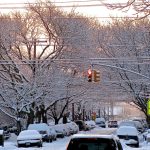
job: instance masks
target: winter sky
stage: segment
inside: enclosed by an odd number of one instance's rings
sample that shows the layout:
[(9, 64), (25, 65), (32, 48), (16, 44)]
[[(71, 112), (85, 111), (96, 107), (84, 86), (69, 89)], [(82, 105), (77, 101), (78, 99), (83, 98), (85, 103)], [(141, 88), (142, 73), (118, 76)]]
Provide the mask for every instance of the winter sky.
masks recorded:
[[(56, 6), (60, 6), (61, 8), (67, 10), (65, 11), (69, 11), (73, 8), (67, 6), (74, 6), (76, 12), (78, 12), (90, 17), (108, 17), (112, 16), (116, 17), (125, 16), (131, 16), (132, 13), (133, 15), (133, 11), (126, 12), (124, 13), (120, 13), (120, 11), (114, 10), (109, 10), (103, 6), (101, 2), (106, 1), (104, 2), (109, 2), (113, 3), (118, 2), (125, 2), (128, 0), (50, 0), (50, 1), (55, 3)], [(5, 6), (5, 7), (9, 5), (5, 5), (11, 3), (11, 7), (14, 7), (21, 6), (17, 4), (20, 3), (32, 3), (36, 1), (36, 0), (7, 0), (3, 1), (0, 1), (0, 9), (7, 11), (2, 7)]]

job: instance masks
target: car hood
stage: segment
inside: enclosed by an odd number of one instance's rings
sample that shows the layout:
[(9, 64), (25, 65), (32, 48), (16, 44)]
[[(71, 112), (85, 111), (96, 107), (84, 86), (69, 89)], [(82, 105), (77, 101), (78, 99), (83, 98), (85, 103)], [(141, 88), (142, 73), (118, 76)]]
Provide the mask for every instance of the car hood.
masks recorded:
[(139, 142), (133, 139), (128, 139), (130, 140), (123, 140), (125, 144), (137, 144)]

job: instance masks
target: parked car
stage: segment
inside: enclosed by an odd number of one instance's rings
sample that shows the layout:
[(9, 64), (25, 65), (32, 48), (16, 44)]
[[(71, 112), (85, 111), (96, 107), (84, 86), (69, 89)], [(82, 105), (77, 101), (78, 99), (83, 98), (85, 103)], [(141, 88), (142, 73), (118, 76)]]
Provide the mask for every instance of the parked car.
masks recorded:
[(68, 146), (66, 150), (99, 150), (97, 149), (102, 150), (123, 150), (122, 146), (120, 142), (119, 138), (113, 135), (103, 135), (87, 134), (76, 134), (74, 135), (73, 135), (69, 142)]
[(144, 128), (144, 132), (147, 128), (148, 130), (148, 125), (146, 119), (144, 118), (134, 118), (131, 120), (136, 121), (142, 122), (140, 123), (142, 124)]
[(100, 127), (106, 128), (106, 122), (104, 118), (96, 118), (95, 121), (96, 125)]
[(1, 128), (0, 126), (0, 130), (3, 130), (4, 139), (6, 139), (10, 138), (11, 135), (8, 127), (6, 126), (2, 126)]
[(119, 125), (119, 127), (122, 126), (132, 126), (136, 128), (139, 132), (144, 132), (144, 128), (140, 122), (139, 121), (127, 120), (126, 121), (122, 121)]
[(51, 126), (48, 128), (50, 129), (50, 133), (52, 140), (56, 141), (57, 139), (57, 134), (55, 129)]
[(145, 129), (143, 125), (140, 121), (136, 120), (132, 120), (135, 122), (137, 130), (142, 133), (143, 133)]
[(28, 129), (29, 130), (37, 130), (42, 136), (43, 141), (50, 142), (52, 142), (52, 135), (51, 135), (49, 126), (45, 123), (37, 123), (35, 124), (29, 124)]
[(150, 136), (150, 129), (148, 129), (142, 134), (145, 141), (146, 139), (147, 141), (147, 135), (149, 134)]
[(83, 120), (76, 120), (75, 122), (78, 126), (79, 127), (79, 131), (88, 131), (89, 129), (89, 128), (85, 123)]
[(65, 136), (70, 136), (72, 134), (73, 130), (66, 124), (60, 124), (64, 130), (65, 132)]
[(111, 128), (117, 128), (118, 126), (118, 122), (115, 120), (112, 120), (108, 121), (108, 127)]
[(58, 125), (54, 125), (53, 128), (55, 129), (57, 136), (57, 138), (63, 138), (64, 137), (66, 133), (63, 126), (60, 124), (56, 124)]
[(116, 132), (118, 137), (124, 141), (126, 145), (133, 147), (139, 147), (139, 133), (137, 129), (135, 127), (131, 126), (120, 126), (117, 130)]
[(85, 124), (90, 128), (88, 129), (92, 129), (96, 127), (96, 125), (95, 121), (91, 120), (87, 121), (85, 121)]
[(35, 146), (42, 147), (42, 142), (43, 144), (42, 139), (42, 137), (40, 133), (36, 130), (23, 130), (25, 131), (21, 131), (17, 138), (17, 143), (18, 147), (25, 146)]
[(123, 121), (119, 123), (119, 127), (122, 126), (131, 126), (137, 128), (136, 123), (134, 121), (130, 120), (127, 120)]
[(71, 122), (66, 124), (71, 128), (72, 128), (73, 132), (73, 134), (75, 134), (79, 132), (79, 128), (77, 124), (75, 122)]

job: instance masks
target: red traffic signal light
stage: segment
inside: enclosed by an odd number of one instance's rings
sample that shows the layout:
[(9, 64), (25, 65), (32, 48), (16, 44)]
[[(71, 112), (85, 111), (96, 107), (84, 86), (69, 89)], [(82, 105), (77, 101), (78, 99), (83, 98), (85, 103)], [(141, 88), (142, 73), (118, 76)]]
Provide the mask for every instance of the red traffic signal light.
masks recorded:
[(90, 68), (88, 71), (88, 82), (92, 82), (92, 70)]

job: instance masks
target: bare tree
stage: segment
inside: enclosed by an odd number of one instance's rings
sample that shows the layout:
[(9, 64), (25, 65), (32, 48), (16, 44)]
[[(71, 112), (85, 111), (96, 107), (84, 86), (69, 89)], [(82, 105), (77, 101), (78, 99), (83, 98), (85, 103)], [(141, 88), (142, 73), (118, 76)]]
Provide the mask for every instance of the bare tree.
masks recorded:
[(150, 14), (149, 10), (150, 4), (150, 2), (146, 0), (128, 0), (127, 2), (123, 2), (120, 0), (120, 2), (114, 3), (109, 3), (105, 2), (107, 3), (103, 2), (103, 3), (107, 8), (112, 9), (117, 9), (121, 11), (127, 12), (128, 10), (133, 9), (135, 11), (134, 15), (136, 15), (138, 19), (139, 18), (145, 18), (149, 16)]
[[(94, 24), (84, 17), (76, 18), (76, 14), (65, 14), (50, 3), (42, 3), (42, 2), (34, 5), (30, 5), (28, 12), (24, 14), (19, 13), (19, 12), (11, 14), (11, 18), (9, 15), (10, 22), (15, 22), (15, 29), (8, 25), (8, 34), (12, 29), (10, 39), (11, 43), (1, 38), (1, 77), (0, 75), (1, 83), (1, 105), (0, 109), (18, 121), (27, 114), (31, 117), (36, 112), (36, 108), (43, 104), (46, 106), (45, 110), (50, 109), (50, 106), (60, 99), (60, 104), (62, 96), (66, 97), (65, 106), (69, 104), (68, 98), (81, 92), (81, 89), (84, 89), (80, 81), (84, 82), (83, 73), (83, 65), (77, 64), (75, 59), (71, 62), (65, 60), (76, 57), (87, 58), (94, 52), (90, 51), (94, 41), (93, 27), (90, 27)], [(67, 89), (68, 83), (73, 83), (71, 84), (77, 88), (70, 89), (69, 97), (65, 90)], [(5, 19), (5, 31), (8, 24), (7, 19)], [(8, 40), (9, 34), (4, 38)], [(71, 73), (76, 80), (72, 78)], [(83, 60), (82, 64), (86, 65)]]
[[(118, 21), (119, 20), (114, 21), (112, 25), (105, 28), (104, 30), (107, 31), (105, 35), (106, 39), (101, 39), (99, 38), (100, 43), (101, 51), (105, 56), (109, 58), (107, 62), (106, 64), (105, 62), (105, 67), (110, 68), (109, 71), (113, 72), (109, 74), (110, 76), (112, 81), (115, 80), (116, 82), (114, 87), (119, 86), (122, 91), (128, 93), (129, 96), (130, 94), (130, 100), (132, 100), (139, 110), (140, 109), (148, 118), (147, 113), (147, 99), (145, 96), (149, 91), (149, 81), (150, 77), (149, 62), (148, 64), (150, 54), (149, 51), (149, 31), (148, 33), (147, 28), (149, 25), (149, 20), (145, 19), (145, 20), (138, 21), (133, 23), (130, 19), (124, 19), (126, 20)], [(100, 30), (99, 35), (100, 38), (103, 33), (103, 31), (101, 32)]]

